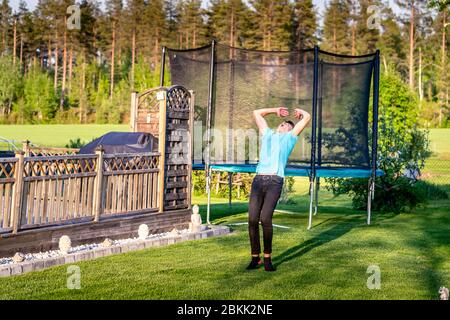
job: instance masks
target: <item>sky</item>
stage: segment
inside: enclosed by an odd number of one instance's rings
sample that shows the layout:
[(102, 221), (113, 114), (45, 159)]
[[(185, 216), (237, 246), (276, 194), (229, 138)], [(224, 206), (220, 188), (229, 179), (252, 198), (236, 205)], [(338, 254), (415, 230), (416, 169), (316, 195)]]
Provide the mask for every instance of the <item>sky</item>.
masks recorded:
[[(328, 0), (313, 0), (314, 5), (315, 5), (319, 12), (322, 17), (325, 7), (326, 3), (330, 1)], [(24, 0), (27, 2), (29, 10), (30, 9), (34, 9), (38, 1), (39, 0)], [(10, 4), (13, 9), (13, 10), (17, 10), (20, 0), (10, 0)], [(393, 0), (388, 0), (389, 3), (395, 11), (399, 11), (395, 4)], [(206, 6), (209, 2), (209, 0), (202, 0), (203, 2), (203, 6)], [(99, 0), (102, 1), (104, 0)]]

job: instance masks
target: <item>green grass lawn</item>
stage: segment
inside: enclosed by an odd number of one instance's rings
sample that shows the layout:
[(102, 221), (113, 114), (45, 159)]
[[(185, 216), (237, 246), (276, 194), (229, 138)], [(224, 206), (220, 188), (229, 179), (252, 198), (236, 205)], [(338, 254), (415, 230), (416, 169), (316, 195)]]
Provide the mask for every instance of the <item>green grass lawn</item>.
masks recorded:
[(446, 153), (450, 154), (450, 129), (430, 129), (430, 135), (429, 133), (430, 143), (430, 148), (432, 152), (439, 153)]
[[(278, 270), (271, 274), (262, 269), (249, 271), (244, 270), (249, 260), (249, 243), (246, 225), (235, 225), (231, 235), (176, 244), (165, 247), (142, 250), (78, 263), (81, 270), (81, 290), (66, 289), (67, 265), (13, 277), (0, 279), (0, 299), (7, 299), (437, 299), (439, 286), (450, 286), (450, 201), (433, 202), (429, 206), (401, 215), (374, 215), (372, 226), (365, 225), (365, 212), (352, 211), (348, 197), (334, 198), (329, 192), (322, 191), (319, 215), (314, 219), (314, 229), (306, 231), (308, 201), (306, 180), (299, 178), (296, 183), (297, 195), (295, 199), (298, 204), (280, 206), (284, 213), (275, 213), (273, 223), (290, 227), (290, 229), (275, 228), (273, 260)], [(243, 202), (234, 203), (230, 209), (225, 199), (213, 199), (212, 218), (214, 224), (229, 224), (247, 221), (247, 204)], [(378, 265), (381, 271), (381, 290), (368, 290), (367, 285), (367, 268), (372, 265)], [(200, 204), (204, 217), (206, 198), (195, 197), (192, 202)]]
[(429, 146), (432, 153), (431, 157), (426, 160), (425, 167), (422, 171), (423, 177), (425, 180), (441, 185), (446, 185), (450, 187), (450, 129), (431, 129), (429, 137), (430, 139), (430, 144)]
[(17, 146), (21, 147), (21, 142), (28, 139), (29, 140), (36, 145), (48, 147), (64, 147), (71, 139), (75, 140), (78, 138), (87, 143), (96, 138), (110, 131), (129, 131), (129, 125), (97, 125), (93, 124), (81, 125), (54, 125), (0, 125), (0, 137), (16, 141)]
[[(352, 210), (350, 199), (344, 196), (335, 198), (330, 192), (321, 191), (319, 215), (314, 218), (314, 229), (306, 231), (308, 206), (307, 181), (303, 178), (296, 178), (296, 204), (278, 206), (281, 211), (274, 214), (274, 224), (288, 226), (289, 230), (275, 227), (273, 260), (278, 270), (274, 273), (267, 273), (262, 270), (244, 271), (249, 259), (249, 243), (246, 225), (232, 225), (233, 233), (228, 236), (181, 243), (166, 247), (149, 249), (77, 263), (81, 270), (81, 290), (70, 290), (66, 288), (67, 274), (67, 265), (13, 277), (0, 279), (0, 299), (208, 299), (437, 299), (437, 292), (440, 286), (450, 287), (450, 200), (432, 201), (425, 207), (399, 215), (373, 213), (373, 224), (367, 227), (365, 212)], [(0, 126), (0, 136), (20, 141), (26, 137), (39, 145), (64, 146), (69, 140), (79, 137), (86, 142), (108, 131), (128, 131), (128, 126)], [(211, 220), (216, 224), (230, 224), (247, 221), (247, 202), (236, 202), (229, 209), (227, 199), (213, 199)], [(444, 171), (448, 173), (449, 165), (447, 155), (450, 150), (450, 130), (433, 129), (431, 133), (431, 147), (440, 164), (425, 168), (430, 172)], [(368, 276), (367, 268), (372, 265), (378, 265), (381, 271), (381, 290), (369, 290), (366, 285)], [(194, 197), (193, 202), (199, 204), (205, 222), (206, 198)]]

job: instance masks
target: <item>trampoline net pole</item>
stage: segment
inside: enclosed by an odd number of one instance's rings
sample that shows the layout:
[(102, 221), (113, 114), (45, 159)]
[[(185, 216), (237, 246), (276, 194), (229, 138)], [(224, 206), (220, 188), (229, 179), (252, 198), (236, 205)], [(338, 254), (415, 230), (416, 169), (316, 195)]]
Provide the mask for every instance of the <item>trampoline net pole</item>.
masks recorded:
[[(323, 65), (322, 61), (318, 59), (318, 64), (317, 68), (318, 74), (318, 81), (321, 85), (317, 84), (317, 103), (316, 101), (317, 109), (317, 115), (318, 119), (317, 126), (318, 124), (317, 141), (317, 163), (320, 168), (322, 161), (322, 125), (323, 121), (322, 116), (323, 110), (322, 106), (323, 96)], [(319, 192), (320, 184), (320, 178), (316, 176), (315, 197), (314, 215), (317, 215), (318, 211)]]
[(211, 49), (210, 64), (208, 90), (207, 118), (207, 151), (206, 155), (207, 157), (205, 165), (205, 170), (207, 175), (206, 184), (208, 201), (207, 208), (207, 223), (210, 224), (210, 212), (211, 190), (211, 166), (210, 168), (211, 160), (211, 135), (212, 113), (213, 102), (214, 88), (214, 81), (215, 73), (214, 75), (215, 65), (215, 40), (212, 40)]
[(209, 167), (208, 171), (206, 184), (207, 194), (207, 223), (208, 225), (211, 224), (210, 221), (210, 213), (211, 195), (211, 168)]
[(312, 228), (313, 203), (314, 197), (314, 186), (316, 171), (315, 172), (316, 149), (316, 145), (317, 109), (318, 88), (319, 76), (319, 69), (318, 65), (319, 53), (319, 47), (315, 45), (314, 50), (314, 62), (313, 85), (312, 108), (312, 121), (311, 144), (311, 165), (310, 188), (310, 210), (309, 215), (308, 230)]
[(162, 48), (161, 64), (160, 71), (160, 86), (163, 87), (164, 85), (165, 68), (166, 54), (166, 48), (164, 45)]
[(377, 155), (378, 133), (378, 121), (379, 87), (380, 61), (380, 52), (381, 51), (377, 50), (374, 60), (373, 71), (373, 112), (372, 135), (372, 173), (369, 179), (368, 211), (367, 224), (369, 225), (371, 221), (371, 205), (374, 198), (377, 164)]
[(310, 200), (309, 213), (308, 228), (307, 228), (309, 231), (312, 227), (313, 208), (314, 190), (314, 179), (311, 179), (310, 182)]
[(228, 175), (228, 179), (229, 195), (229, 206), (231, 209), (232, 197), (232, 177), (233, 173), (231, 172), (229, 172)]
[(314, 215), (317, 215), (318, 211), (319, 192), (320, 186), (320, 178), (318, 177), (316, 177), (315, 195), (315, 204)]

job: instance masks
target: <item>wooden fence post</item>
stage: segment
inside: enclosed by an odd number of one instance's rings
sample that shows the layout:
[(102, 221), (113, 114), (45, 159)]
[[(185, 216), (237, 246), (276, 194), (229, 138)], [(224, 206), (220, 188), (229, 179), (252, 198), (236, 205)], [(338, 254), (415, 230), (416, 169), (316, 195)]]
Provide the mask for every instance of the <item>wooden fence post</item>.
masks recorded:
[(137, 132), (137, 92), (132, 92), (131, 95), (131, 105), (130, 118), (130, 122), (131, 132)]
[(12, 234), (17, 234), (20, 227), (21, 221), (21, 217), (23, 190), (23, 185), (24, 163), (24, 157), (25, 151), (16, 151), (15, 155), (18, 160), (15, 166), (13, 191), (12, 194), (12, 206), (11, 210), (12, 220), (12, 228), (13, 226)]
[(26, 140), (22, 142), (22, 150), (24, 151), (25, 155), (25, 157), (29, 157), (30, 155), (30, 141), (28, 140)]
[(189, 172), (187, 178), (188, 179), (187, 183), (188, 189), (187, 187), (188, 197), (188, 209), (192, 209), (192, 172), (193, 172), (192, 168), (194, 156), (194, 143), (193, 139), (194, 135), (194, 124), (195, 102), (195, 95), (193, 90), (189, 90), (190, 96), (189, 122), (189, 131), (188, 136), (190, 140), (189, 141), (190, 147), (189, 145), (188, 162), (189, 160), (188, 168)]
[(103, 163), (104, 149), (100, 144), (95, 151), (97, 157), (96, 162), (97, 160), (96, 174), (94, 186), (93, 208), (94, 222), (99, 222), (102, 211), (102, 205), (103, 183)]
[(167, 95), (166, 91), (162, 90), (157, 93), (157, 98), (159, 102), (159, 133), (158, 140), (160, 157), (159, 168), (160, 166), (159, 174), (158, 185), (158, 189), (159, 211), (160, 213), (164, 211), (164, 199), (165, 189), (164, 191), (165, 183), (165, 174), (166, 142), (166, 109)]

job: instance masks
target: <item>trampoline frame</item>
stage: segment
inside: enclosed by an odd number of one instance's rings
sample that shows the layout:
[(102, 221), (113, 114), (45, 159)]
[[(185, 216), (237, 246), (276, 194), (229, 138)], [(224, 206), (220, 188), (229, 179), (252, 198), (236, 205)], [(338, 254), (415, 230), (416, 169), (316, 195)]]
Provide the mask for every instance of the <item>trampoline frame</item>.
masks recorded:
[[(317, 169), (321, 170), (320, 155), (319, 161), (316, 165), (316, 154), (317, 134), (322, 135), (321, 121), (319, 121), (319, 128), (317, 128), (318, 113), (316, 108), (320, 108), (319, 116), (322, 117), (322, 98), (318, 91), (323, 91), (319, 86), (319, 72), (322, 72), (322, 68), (319, 69), (319, 54), (325, 54), (331, 56), (342, 58), (355, 58), (374, 57), (372, 69), (373, 92), (372, 133), (372, 159), (368, 169), (372, 170), (368, 179), (367, 218), (367, 224), (370, 225), (371, 221), (371, 205), (374, 198), (376, 177), (383, 174), (380, 170), (377, 170), (378, 130), (379, 88), (380, 60), (380, 51), (377, 49), (375, 53), (357, 56), (345, 55), (327, 52), (320, 49), (319, 46), (314, 46), (314, 49), (308, 49), (304, 51), (314, 51), (314, 65), (312, 106), (312, 135), (311, 156), (309, 174), (309, 179), (310, 183), (309, 190), (310, 200), (309, 205), (308, 230), (312, 228), (312, 217), (318, 213), (318, 194), (320, 187), (320, 178), (317, 174)], [(212, 40), (211, 44), (201, 48), (211, 47), (211, 53), (209, 67), (206, 136), (207, 134), (206, 157), (204, 168), (206, 176), (207, 206), (207, 223), (211, 225), (210, 218), (211, 192), (211, 181), (212, 171), (215, 166), (211, 164), (211, 142), (212, 110), (216, 77), (216, 41)], [(163, 47), (162, 52), (160, 85), (164, 86), (166, 47)], [(232, 172), (227, 171), (229, 175), (228, 180), (230, 189), (229, 196), (230, 206), (231, 200)], [(185, 52), (200, 49), (202, 48), (186, 49), (188, 50), (170, 49), (175, 52)], [(339, 167), (325, 167), (322, 169), (339, 169)], [(318, 147), (318, 153), (322, 149)], [(263, 52), (273, 52), (271, 51), (261, 51)], [(261, 50), (250, 50), (253, 51), (259, 51)]]

